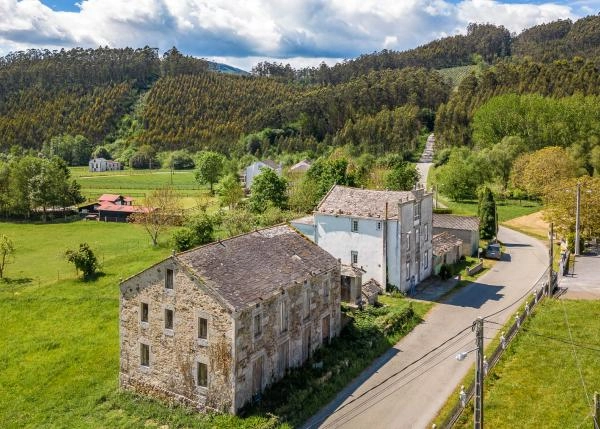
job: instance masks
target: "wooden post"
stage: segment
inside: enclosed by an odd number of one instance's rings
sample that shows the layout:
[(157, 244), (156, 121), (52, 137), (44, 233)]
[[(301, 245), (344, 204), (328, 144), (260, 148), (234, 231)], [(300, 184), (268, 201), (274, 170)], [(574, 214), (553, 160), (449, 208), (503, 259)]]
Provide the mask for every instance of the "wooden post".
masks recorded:
[(476, 338), (476, 378), (474, 408), (474, 429), (483, 429), (484, 414), (483, 409), (484, 367), (483, 363), (484, 359), (483, 352), (484, 354), (483, 345), (483, 319), (479, 316), (475, 322)]

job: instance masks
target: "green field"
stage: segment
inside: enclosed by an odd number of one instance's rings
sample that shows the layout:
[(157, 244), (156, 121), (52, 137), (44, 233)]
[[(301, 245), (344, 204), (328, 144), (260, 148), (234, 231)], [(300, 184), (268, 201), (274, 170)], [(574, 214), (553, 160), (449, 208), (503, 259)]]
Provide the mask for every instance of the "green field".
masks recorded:
[(467, 66), (460, 66), (442, 69), (437, 70), (441, 75), (450, 81), (452, 86), (456, 89), (464, 78), (477, 69), (477, 65), (469, 65)]
[[(163, 234), (163, 243), (155, 249), (151, 247), (147, 236), (140, 226), (128, 224), (78, 221), (73, 223), (51, 224), (30, 224), (0, 223), (0, 234), (6, 234), (14, 240), (17, 251), (15, 261), (6, 270), (7, 281), (0, 281), (0, 310), (3, 322), (0, 338), (0, 421), (3, 428), (67, 427), (71, 428), (206, 427), (279, 427), (283, 418), (299, 423), (314, 413), (375, 358), (408, 332), (431, 307), (431, 303), (413, 303), (417, 317), (401, 330), (374, 338), (373, 316), (368, 313), (356, 317), (367, 317), (347, 336), (334, 341), (331, 350), (322, 353), (326, 365), (340, 365), (339, 356), (351, 356), (358, 351), (354, 338), (367, 336), (373, 344), (368, 351), (362, 349), (352, 361), (352, 365), (330, 379), (326, 385), (319, 385), (322, 375), (311, 369), (295, 371), (297, 378), (277, 385), (265, 409), (254, 409), (249, 417), (239, 418), (227, 415), (205, 415), (180, 407), (174, 407), (118, 390), (118, 368), (119, 350), (118, 337), (119, 281), (145, 268), (169, 254), (168, 233)], [(84, 282), (77, 280), (75, 270), (62, 258), (66, 249), (76, 247), (82, 241), (88, 242), (102, 261), (102, 274), (96, 281)], [(382, 297), (393, 313), (401, 311), (410, 304), (405, 298)], [(295, 389), (283, 396), (290, 383), (299, 383)], [(299, 397), (305, 397), (304, 402), (294, 401)], [(267, 412), (276, 412), (280, 417), (273, 416)]]
[[(503, 200), (505, 201), (497, 201), (497, 209), (499, 222), (504, 222), (509, 220), (536, 212), (542, 209), (542, 205), (537, 202), (533, 201)], [(478, 205), (477, 201), (455, 202), (440, 196), (438, 201), (452, 210), (452, 214), (463, 215), (477, 216)]]
[[(588, 396), (599, 390), (600, 378), (600, 301), (549, 300), (543, 303), (532, 319), (524, 325), (524, 329), (510, 345), (498, 364), (486, 379), (484, 409), (486, 427), (497, 428), (565, 428), (594, 427), (590, 417), (592, 409)], [(472, 412), (464, 412), (456, 426), (464, 429), (472, 427)], [(570, 345), (569, 325), (575, 345), (575, 355)], [(581, 377), (577, 366), (581, 366)]]

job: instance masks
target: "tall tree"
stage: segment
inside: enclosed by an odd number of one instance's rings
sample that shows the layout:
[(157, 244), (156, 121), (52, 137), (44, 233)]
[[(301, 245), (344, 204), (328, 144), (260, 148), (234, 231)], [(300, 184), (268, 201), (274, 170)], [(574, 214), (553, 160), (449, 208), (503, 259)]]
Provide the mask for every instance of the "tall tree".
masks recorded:
[(496, 204), (493, 193), (488, 186), (485, 186), (480, 189), (479, 196), (478, 211), (480, 222), (479, 230), (481, 239), (491, 239), (497, 235), (497, 215)]
[(196, 179), (200, 184), (204, 184), (208, 183), (210, 186), (210, 193), (214, 195), (213, 186), (216, 182), (217, 183), (223, 172), (224, 164), (224, 160), (223, 156), (214, 152), (206, 151), (201, 153), (199, 157), (198, 156), (197, 169), (195, 175)]
[(237, 177), (233, 174), (229, 174), (220, 180), (217, 187), (217, 192), (219, 196), (219, 199), (222, 205), (227, 206), (231, 210), (235, 209), (235, 208), (244, 196), (244, 192)]
[(405, 162), (396, 165), (385, 175), (385, 187), (390, 190), (408, 191), (414, 188), (420, 177), (415, 165)]

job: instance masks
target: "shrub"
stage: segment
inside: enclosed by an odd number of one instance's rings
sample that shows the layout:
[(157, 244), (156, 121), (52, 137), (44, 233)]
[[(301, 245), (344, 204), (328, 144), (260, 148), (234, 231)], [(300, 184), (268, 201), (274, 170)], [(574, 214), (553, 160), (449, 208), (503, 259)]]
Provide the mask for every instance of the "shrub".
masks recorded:
[(446, 280), (450, 278), (452, 274), (451, 270), (449, 266), (445, 264), (443, 264), (440, 270), (439, 275), (443, 280)]
[(99, 264), (95, 255), (87, 243), (81, 243), (78, 250), (67, 250), (65, 254), (67, 260), (75, 265), (77, 272), (81, 271), (83, 275), (83, 279), (87, 280), (93, 277), (99, 267)]

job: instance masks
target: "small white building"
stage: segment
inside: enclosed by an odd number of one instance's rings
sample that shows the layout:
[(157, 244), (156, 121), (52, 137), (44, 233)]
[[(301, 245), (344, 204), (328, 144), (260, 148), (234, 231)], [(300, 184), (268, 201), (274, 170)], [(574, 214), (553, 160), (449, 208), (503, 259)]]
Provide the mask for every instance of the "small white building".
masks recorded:
[(108, 171), (121, 170), (122, 166), (120, 162), (109, 160), (102, 158), (94, 158), (89, 161), (89, 172), (101, 172)]
[(405, 192), (358, 189), (336, 185), (328, 193), (320, 203), (314, 214), (314, 242), (345, 264), (360, 267), (365, 273), (363, 278), (373, 279), (383, 286), (389, 284), (404, 292), (408, 292), (421, 281), (431, 275), (432, 269), (432, 194), (421, 189)]
[(240, 178), (242, 185), (245, 189), (250, 189), (253, 181), (254, 177), (261, 173), (261, 168), (268, 168), (274, 170), (280, 177), (282, 173), (282, 165), (278, 164), (271, 160), (265, 160), (263, 161), (257, 161), (246, 167), (240, 174)]

